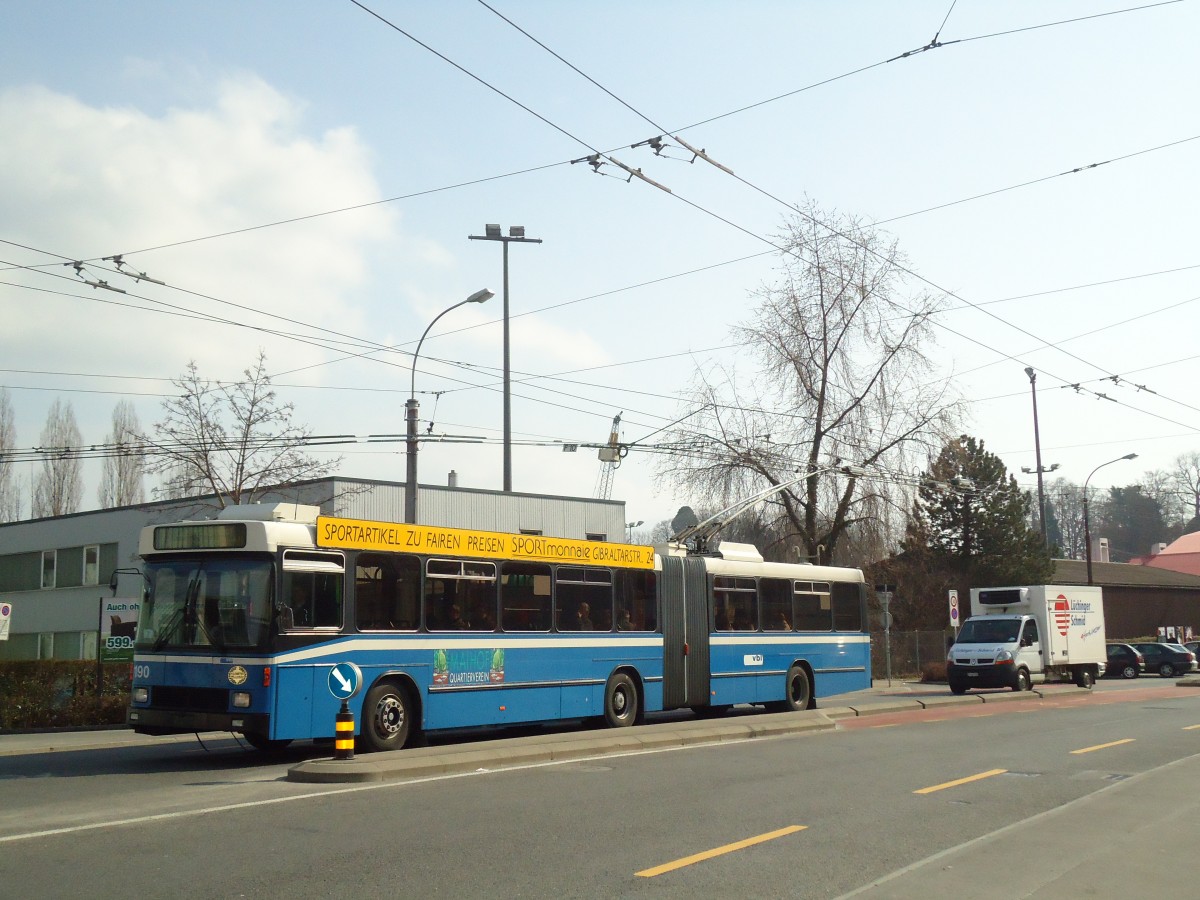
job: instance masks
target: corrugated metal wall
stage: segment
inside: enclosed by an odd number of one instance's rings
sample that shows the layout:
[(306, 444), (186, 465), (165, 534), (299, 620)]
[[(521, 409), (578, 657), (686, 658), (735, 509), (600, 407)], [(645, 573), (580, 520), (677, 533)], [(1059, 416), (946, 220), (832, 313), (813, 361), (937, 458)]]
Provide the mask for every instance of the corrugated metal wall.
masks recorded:
[[(449, 527), (464, 527), (503, 532), (533, 531), (550, 536), (585, 539), (590, 535), (603, 535), (606, 540), (622, 543), (625, 539), (625, 508), (623, 502), (529, 494), (496, 492), (422, 485), (418, 497), (418, 522)], [(348, 481), (337, 478), (334, 499), (321, 507), (332, 515), (382, 521), (403, 522), (405, 486), (398, 484)]]

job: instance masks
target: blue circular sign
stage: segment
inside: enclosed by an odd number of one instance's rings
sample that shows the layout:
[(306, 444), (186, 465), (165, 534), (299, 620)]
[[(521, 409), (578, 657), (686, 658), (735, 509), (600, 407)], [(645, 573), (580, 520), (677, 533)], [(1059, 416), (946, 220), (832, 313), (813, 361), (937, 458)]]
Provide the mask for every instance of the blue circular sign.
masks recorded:
[(357, 695), (361, 689), (363, 682), (363, 676), (361, 670), (355, 663), (343, 662), (332, 667), (327, 680), (327, 684), (331, 694), (338, 700), (347, 700)]

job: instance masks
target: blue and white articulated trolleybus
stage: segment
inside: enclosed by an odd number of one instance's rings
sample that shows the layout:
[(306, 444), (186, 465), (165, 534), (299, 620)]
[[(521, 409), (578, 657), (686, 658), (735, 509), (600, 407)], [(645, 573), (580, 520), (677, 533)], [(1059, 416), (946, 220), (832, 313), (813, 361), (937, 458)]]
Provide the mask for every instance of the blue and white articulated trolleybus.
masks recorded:
[(339, 707), (333, 676), (358, 668), (363, 689), (349, 700), (362, 750), (395, 750), (411, 743), (423, 731), (595, 717), (617, 727), (642, 722), (645, 712), (689, 708), (702, 715), (719, 713), (736, 704), (759, 704), (780, 711), (813, 708), (816, 699), (869, 687), (870, 659), (863, 574), (855, 569), (764, 562), (752, 545), (724, 543), (703, 556), (686, 550), (320, 516), (317, 507), (276, 504), (225, 508), (216, 519), (147, 526), (139, 540), (146, 591), (136, 641), (129, 725), (144, 734), (234, 731), (262, 750), (281, 747), (291, 740), (333, 738)]

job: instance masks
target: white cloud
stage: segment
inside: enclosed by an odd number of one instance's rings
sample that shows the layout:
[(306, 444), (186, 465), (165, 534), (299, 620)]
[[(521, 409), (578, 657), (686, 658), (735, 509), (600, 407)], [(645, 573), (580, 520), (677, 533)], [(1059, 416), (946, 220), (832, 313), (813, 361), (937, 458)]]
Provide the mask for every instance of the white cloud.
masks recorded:
[[(303, 107), (257, 78), (246, 76), (221, 81), (209, 108), (175, 108), (158, 117), (127, 107), (94, 107), (38, 86), (0, 91), (0, 196), (0, 235), (49, 253), (84, 258), (124, 253), (378, 199), (369, 153), (351, 128), (332, 129), (316, 137), (303, 133)], [(368, 281), (368, 255), (383, 241), (393, 241), (393, 213), (386, 207), (371, 208), (128, 257), (129, 264), (171, 284), (260, 310), (353, 333), (367, 332), (356, 319), (352, 295)], [(37, 357), (41, 368), (54, 368), (54, 358), (75, 360), (72, 369), (121, 370), (119, 348), (136, 340), (143, 374), (175, 374), (193, 356), (215, 377), (239, 371), (270, 338), (242, 330), (96, 304), (94, 299), (121, 300), (120, 296), (42, 275), (9, 273), (9, 280), (66, 292), (86, 299), (53, 298), (10, 287), (0, 292), (7, 327), (0, 343), (8, 360)], [(288, 328), (243, 310), (95, 270), (90, 273), (134, 293), (239, 321)], [(54, 258), (6, 246), (5, 259), (38, 265)], [(316, 352), (293, 344), (285, 345), (302, 356)], [(53, 274), (72, 276), (70, 268), (52, 267)]]

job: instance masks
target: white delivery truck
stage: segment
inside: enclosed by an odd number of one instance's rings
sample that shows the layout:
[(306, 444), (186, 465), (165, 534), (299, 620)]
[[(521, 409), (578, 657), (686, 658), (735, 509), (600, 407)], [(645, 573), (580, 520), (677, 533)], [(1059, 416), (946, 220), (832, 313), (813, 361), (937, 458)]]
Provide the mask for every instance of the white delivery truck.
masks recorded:
[(951, 691), (957, 695), (978, 687), (1008, 687), (1015, 691), (1030, 690), (1033, 684), (1048, 681), (1069, 681), (1089, 689), (1104, 672), (1106, 657), (1102, 588), (1090, 586), (1037, 585), (1031, 586), (971, 589), (971, 616), (964, 622), (947, 657), (947, 675)]

